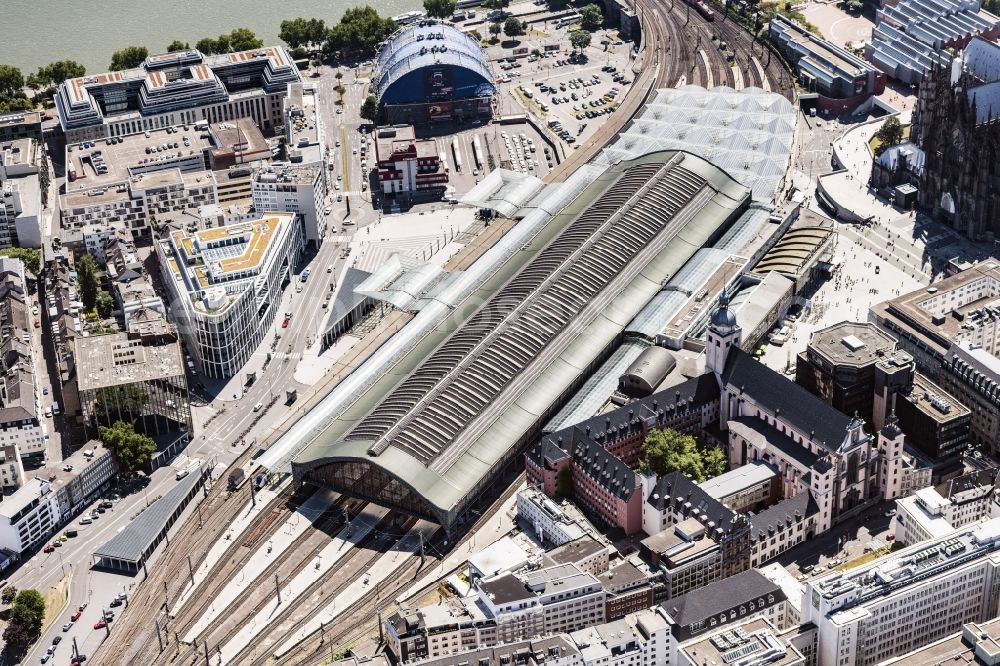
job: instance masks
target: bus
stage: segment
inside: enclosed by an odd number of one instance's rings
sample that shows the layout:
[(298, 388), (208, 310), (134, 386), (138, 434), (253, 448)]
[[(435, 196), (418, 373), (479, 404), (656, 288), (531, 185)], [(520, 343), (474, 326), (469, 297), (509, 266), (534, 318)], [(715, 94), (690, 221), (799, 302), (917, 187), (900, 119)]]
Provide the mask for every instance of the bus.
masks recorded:
[(581, 14), (577, 13), (572, 14), (568, 15), (561, 18), (557, 21), (557, 28), (563, 28), (576, 23), (580, 22), (582, 18)]

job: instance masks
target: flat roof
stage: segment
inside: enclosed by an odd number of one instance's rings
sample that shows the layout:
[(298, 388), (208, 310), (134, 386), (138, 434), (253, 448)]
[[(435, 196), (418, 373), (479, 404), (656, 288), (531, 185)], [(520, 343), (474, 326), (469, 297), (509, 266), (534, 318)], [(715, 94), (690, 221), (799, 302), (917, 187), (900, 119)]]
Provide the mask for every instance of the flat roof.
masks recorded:
[(751, 461), (746, 464), (703, 482), (699, 484), (702, 489), (713, 498), (721, 500), (742, 491), (772, 479), (778, 475), (777, 470), (767, 463), (759, 461)]
[(179, 341), (157, 341), (137, 339), (125, 332), (106, 335), (82, 337), (75, 340), (79, 390), (83, 391), (181, 376), (185, 373)]
[[(150, 131), (148, 138), (144, 132), (122, 136), (112, 142), (108, 139), (95, 141), (93, 146), (85, 148), (83, 143), (67, 144), (65, 151), (66, 166), (72, 165), (76, 172), (76, 181), (66, 182), (66, 194), (124, 182), (130, 178), (132, 169), (143, 170), (160, 168), (167, 169), (186, 159), (204, 159), (204, 151), (212, 147), (212, 141), (204, 130), (194, 130), (192, 126), (177, 126), (178, 132), (168, 132), (167, 128)], [(98, 159), (107, 167), (108, 173), (98, 175), (94, 162)], [(147, 152), (147, 149), (156, 149), (156, 152)], [(189, 146), (184, 145), (184, 139), (188, 140)]]
[(171, 516), (185, 504), (189, 494), (200, 481), (201, 468), (198, 467), (182, 479), (168, 492), (150, 505), (108, 541), (94, 551), (96, 557), (112, 559), (135, 563), (139, 563), (148, 555), (148, 551), (166, 529)]
[[(90, 440), (86, 444), (66, 458), (58, 462), (52, 462), (48, 465), (33, 472), (38, 477), (44, 479), (52, 485), (53, 490), (57, 490), (62, 487), (81, 474), (86, 467), (97, 462), (105, 455), (110, 455), (109, 451), (104, 447), (103, 443), (97, 440)], [(93, 455), (89, 457), (84, 455), (84, 451), (92, 451)], [(66, 471), (65, 466), (72, 466), (71, 470)]]
[(844, 321), (813, 332), (808, 343), (808, 352), (817, 354), (832, 364), (862, 367), (875, 363), (895, 350), (896, 340), (870, 322), (856, 322)]
[(881, 666), (887, 666), (898, 664), (905, 666), (975, 666), (979, 664), (995, 664), (1000, 658), (1000, 617), (980, 623), (971, 623), (963, 624), (962, 630), (952, 635), (916, 649), (904, 655), (899, 655), (881, 663)]
[(35, 500), (54, 491), (47, 481), (43, 481), (37, 478), (30, 478), (19, 488), (9, 495), (4, 496), (0, 502), (0, 515), (10, 518), (29, 505)]
[(963, 404), (956, 398), (934, 383), (927, 377), (919, 373), (915, 373), (912, 387), (909, 393), (900, 393), (900, 397), (906, 400), (935, 421), (941, 423), (946, 423), (957, 419), (964, 418), (971, 414), (970, 409)]
[(721, 664), (744, 663), (740, 661), (756, 655), (763, 656), (766, 652), (770, 658), (765, 662), (769, 666), (787, 666), (805, 663), (805, 658), (794, 646), (780, 639), (774, 626), (762, 617), (747, 622), (729, 626), (708, 636), (685, 643), (680, 648), (691, 664)]
[[(357, 395), (351, 405), (302, 446), (292, 465), (299, 479), (317, 467), (357, 460), (401, 481), (415, 494), (399, 507), (450, 525), (467, 495), (522, 438), (535, 430), (548, 406), (559, 400), (672, 274), (702, 246), (734, 220), (749, 201), (749, 191), (702, 158), (682, 152), (659, 152), (608, 166), (590, 185), (557, 212), (521, 251), (514, 254), (475, 291), (479, 308), (456, 307), (370, 387)], [(352, 483), (336, 490), (349, 494), (361, 491)]]
[(978, 322), (988, 323), (1000, 318), (1000, 263), (994, 260), (987, 260), (968, 269), (939, 281), (929, 286), (872, 306), (871, 311), (876, 317), (891, 320), (895, 326), (906, 331), (944, 357), (952, 342), (960, 341), (965, 326), (976, 326)]

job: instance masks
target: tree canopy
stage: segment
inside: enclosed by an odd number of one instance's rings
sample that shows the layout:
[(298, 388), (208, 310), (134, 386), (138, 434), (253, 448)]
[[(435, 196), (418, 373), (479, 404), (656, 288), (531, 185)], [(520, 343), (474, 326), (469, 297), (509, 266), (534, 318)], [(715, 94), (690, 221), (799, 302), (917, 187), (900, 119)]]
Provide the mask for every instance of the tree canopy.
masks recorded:
[(21, 260), (27, 270), (35, 274), (39, 272), (41, 259), (40, 250), (28, 248), (11, 248), (0, 249), (0, 256), (13, 258)]
[(592, 3), (585, 6), (580, 10), (581, 18), (581, 24), (584, 29), (592, 31), (597, 29), (603, 24), (604, 18), (600, 5)]
[(149, 50), (144, 46), (128, 46), (113, 53), (110, 66), (110, 71), (117, 71), (135, 68), (142, 64), (149, 54)]
[(14, 585), (8, 584), (10, 585), (5, 586), (0, 594), (0, 603), (7, 605), (11, 604), (16, 596), (18, 591)]
[(82, 302), (87, 310), (93, 309), (96, 305), (99, 286), (99, 279), (97, 273), (97, 265), (92, 255), (88, 254), (84, 254), (76, 264), (77, 280), (80, 291), (80, 297)]
[(503, 28), (504, 34), (510, 37), (517, 37), (525, 34), (524, 24), (520, 20), (513, 16), (506, 18)]
[(17, 593), (13, 600), (8, 619), (8, 623), (3, 635), (7, 651), (16, 659), (21, 657), (27, 649), (39, 637), (45, 613), (45, 600), (37, 590), (31, 589), (26, 589)]
[(57, 86), (68, 79), (81, 77), (85, 75), (86, 71), (85, 66), (75, 61), (69, 60), (60, 60), (41, 67), (38, 69), (37, 73), (33, 75), (38, 83), (43, 84), (39, 87)]
[(370, 122), (374, 123), (377, 118), (377, 101), (374, 95), (370, 95), (365, 98), (359, 113), (360, 117)]
[(135, 432), (133, 426), (123, 421), (118, 421), (109, 427), (103, 426), (99, 427), (99, 437), (112, 453), (122, 474), (129, 475), (148, 464), (156, 450), (155, 442), (148, 436)]
[(321, 44), (325, 41), (327, 32), (325, 22), (321, 19), (298, 17), (298, 18), (283, 20), (280, 25), (278, 37), (292, 48), (296, 48), (312, 44)]
[(95, 305), (101, 318), (106, 318), (110, 317), (114, 309), (115, 303), (114, 299), (111, 294), (104, 290), (100, 290), (97, 294)]
[(571, 45), (574, 49), (581, 51), (588, 47), (591, 42), (591, 33), (585, 30), (576, 30), (570, 33), (569, 37)]
[(21, 92), (25, 85), (25, 80), (20, 70), (13, 66), (0, 64), (0, 97), (5, 98), (12, 97)]
[(695, 436), (668, 429), (655, 429), (649, 432), (644, 441), (640, 458), (640, 470), (651, 470), (659, 476), (674, 471), (678, 471), (698, 482), (725, 472), (727, 465), (725, 454), (720, 448), (700, 446)]
[(902, 142), (904, 134), (904, 129), (897, 116), (890, 116), (875, 133), (874, 136), (879, 142), (874, 151), (875, 157), (879, 156), (888, 148), (897, 145)]
[(232, 30), (229, 36), (231, 50), (235, 52), (257, 49), (263, 47), (263, 40), (259, 39), (253, 31), (248, 28), (240, 27)]
[(395, 31), (397, 26), (390, 18), (384, 18), (379, 15), (376, 9), (366, 5), (359, 7), (353, 7), (346, 10), (341, 20), (328, 31), (327, 38), (324, 48), (327, 52), (342, 50), (364, 53), (373, 51), (377, 45), (383, 41)]
[(182, 51), (189, 49), (190, 47), (189, 43), (183, 42), (179, 40), (174, 40), (169, 44), (167, 48), (167, 52), (170, 53)]
[(429, 17), (444, 19), (451, 17), (455, 13), (457, 6), (457, 0), (423, 0), (423, 6), (425, 11)]

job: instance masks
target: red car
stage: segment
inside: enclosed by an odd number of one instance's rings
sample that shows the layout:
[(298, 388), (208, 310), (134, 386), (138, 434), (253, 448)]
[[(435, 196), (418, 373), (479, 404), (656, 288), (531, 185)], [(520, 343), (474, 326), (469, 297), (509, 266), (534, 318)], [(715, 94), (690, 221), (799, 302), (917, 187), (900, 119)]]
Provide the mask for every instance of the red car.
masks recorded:
[(45, 553), (50, 553), (54, 551), (55, 547), (51, 544), (44, 546), (43, 551)]
[(289, 326), (290, 320), (289, 318), (285, 318), (283, 321), (282, 326), (282, 328), (286, 328)]
[(71, 616), (71, 620), (74, 622), (78, 621), (81, 615), (81, 611), (75, 611)]
[(93, 625), (95, 630), (104, 628), (108, 625), (107, 624), (106, 620), (103, 618)]
[(35, 318), (34, 321), (34, 326), (35, 328), (39, 328), (40, 326), (40, 320), (37, 318)]

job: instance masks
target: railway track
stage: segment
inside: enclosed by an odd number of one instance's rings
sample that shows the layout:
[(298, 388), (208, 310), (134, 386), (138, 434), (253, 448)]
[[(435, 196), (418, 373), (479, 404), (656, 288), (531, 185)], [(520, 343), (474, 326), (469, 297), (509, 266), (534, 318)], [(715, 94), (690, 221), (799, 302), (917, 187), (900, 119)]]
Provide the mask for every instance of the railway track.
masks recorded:
[[(384, 539), (383, 529), (391, 525), (393, 518), (390, 513), (379, 520), (374, 529), (353, 548), (354, 554), (344, 558), (297, 596), (294, 603), (283, 604), (278, 613), (269, 620), (269, 630), (259, 635), (229, 661), (233, 664), (247, 664), (247, 653), (270, 651), (262, 644), (273, 639), (275, 643), (285, 638), (285, 634), (277, 633), (276, 628), (294, 612), (307, 613), (315, 610), (330, 596), (334, 596), (353, 581), (348, 578), (331, 587), (328, 583), (343, 571), (350, 568), (359, 569), (369, 565), (397, 542)], [(223, 624), (202, 634), (197, 644), (193, 644), (181, 653), (180, 660), (195, 659), (204, 654), (204, 647), (207, 642), (210, 656), (216, 654), (219, 649), (231, 641), (273, 598), (273, 570), (269, 568), (268, 572), (258, 578), (256, 585), (248, 587), (231, 606), (233, 613), (227, 615)], [(318, 538), (319, 543), (304, 556), (297, 556), (295, 564), (286, 568), (282, 584), (287, 583), (315, 561), (317, 555), (329, 542)], [(382, 541), (382, 548), (371, 548), (374, 543)], [(408, 519), (404, 525), (411, 526), (417, 519)], [(322, 598), (316, 598), (316, 592), (322, 589)], [(251, 606), (252, 599), (261, 599)], [(161, 659), (157, 663), (170, 663)]]

